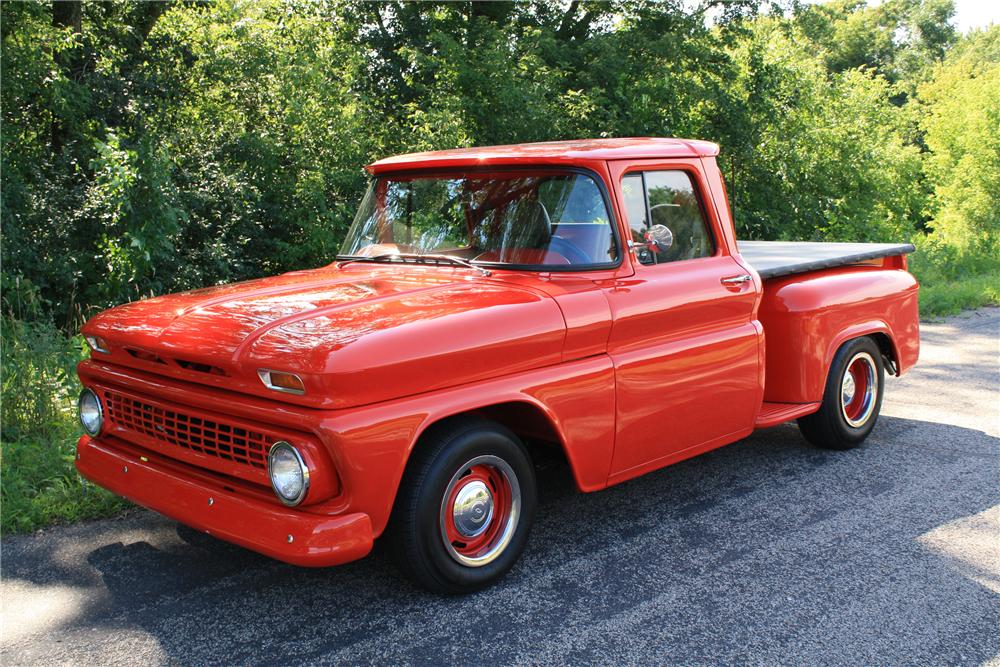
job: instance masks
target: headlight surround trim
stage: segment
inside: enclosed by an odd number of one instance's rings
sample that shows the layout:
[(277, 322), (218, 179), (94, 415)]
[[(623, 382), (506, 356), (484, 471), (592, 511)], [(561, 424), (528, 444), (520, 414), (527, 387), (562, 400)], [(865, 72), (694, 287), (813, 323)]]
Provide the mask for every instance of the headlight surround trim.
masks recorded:
[[(310, 487), (310, 470), (298, 449), (288, 442), (280, 439), (270, 446), (267, 459), (268, 465), (268, 477), (271, 483), (272, 489), (279, 500), (287, 506), (297, 506), (305, 499)], [(275, 481), (273, 472), (275, 457), (285, 451), (291, 453), (300, 470), (302, 482), (299, 491), (294, 497), (290, 498), (281, 492)]]
[[(84, 430), (89, 436), (94, 437), (98, 436), (102, 431), (104, 423), (104, 408), (99, 396), (91, 388), (84, 388), (78, 399), (78, 414), (79, 420)], [(96, 428), (92, 429), (89, 425), (84, 416), (85, 401), (91, 398), (96, 409)]]

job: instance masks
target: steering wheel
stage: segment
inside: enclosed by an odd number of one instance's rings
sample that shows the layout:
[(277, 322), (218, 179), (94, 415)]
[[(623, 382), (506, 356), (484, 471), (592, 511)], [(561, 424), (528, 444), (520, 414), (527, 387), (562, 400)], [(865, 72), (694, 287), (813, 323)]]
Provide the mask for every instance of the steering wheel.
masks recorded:
[[(587, 254), (574, 243), (556, 235), (552, 235), (549, 240), (547, 250), (553, 251), (562, 255), (569, 260), (569, 264), (591, 264), (592, 260)], [(538, 205), (542, 212), (548, 229), (552, 229), (553, 224), (550, 215), (545, 206), (540, 200), (532, 200)]]
[(593, 264), (592, 258), (576, 245), (572, 242), (559, 236), (554, 235), (549, 239), (548, 250), (559, 253), (568, 259), (571, 264)]
[(536, 199), (528, 200), (538, 205), (544, 215), (545, 223), (550, 230), (552, 226), (551, 218), (544, 204), (540, 201)]

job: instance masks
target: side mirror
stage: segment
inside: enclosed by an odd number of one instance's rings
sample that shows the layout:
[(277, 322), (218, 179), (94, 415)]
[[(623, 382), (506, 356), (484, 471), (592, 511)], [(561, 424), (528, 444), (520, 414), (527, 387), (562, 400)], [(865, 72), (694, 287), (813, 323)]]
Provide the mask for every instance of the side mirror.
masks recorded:
[(629, 241), (629, 248), (636, 253), (637, 258), (641, 264), (653, 264), (657, 263), (656, 255), (663, 253), (670, 249), (673, 244), (673, 234), (669, 228), (661, 224), (656, 224), (649, 227), (643, 234), (643, 242)]
[(665, 252), (670, 249), (673, 244), (673, 235), (670, 229), (664, 225), (660, 224), (655, 224), (645, 231), (644, 237), (648, 250), (655, 252)]

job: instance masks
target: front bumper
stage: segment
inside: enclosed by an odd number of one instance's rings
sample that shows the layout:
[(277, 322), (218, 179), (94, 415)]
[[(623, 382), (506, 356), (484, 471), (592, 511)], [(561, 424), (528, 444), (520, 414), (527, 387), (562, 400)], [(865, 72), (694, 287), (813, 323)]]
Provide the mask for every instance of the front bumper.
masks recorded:
[(355, 560), (369, 554), (373, 544), (373, 531), (369, 516), (363, 513), (324, 515), (284, 507), (238, 493), (226, 486), (199, 479), (194, 481), (176, 473), (172, 468), (140, 455), (127, 446), (118, 447), (109, 442), (99, 441), (84, 435), (78, 440), (76, 466), (80, 474), (92, 482), (134, 502), (196, 529), (279, 560), (297, 565), (315, 567), (336, 565)]

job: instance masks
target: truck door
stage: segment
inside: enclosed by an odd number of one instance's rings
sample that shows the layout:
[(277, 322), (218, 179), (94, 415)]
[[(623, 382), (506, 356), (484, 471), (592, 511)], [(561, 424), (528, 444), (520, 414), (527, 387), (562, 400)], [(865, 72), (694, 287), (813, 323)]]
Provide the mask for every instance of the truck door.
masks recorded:
[[(634, 242), (642, 245), (652, 235), (662, 240), (658, 248), (637, 247), (632, 257), (635, 275), (618, 281), (607, 293), (613, 320), (608, 349), (616, 370), (616, 440), (609, 483), (620, 481), (749, 435), (761, 400), (761, 328), (753, 317), (759, 289), (749, 273), (730, 254), (718, 212), (705, 194), (710, 192), (697, 159), (656, 166), (611, 166), (612, 177), (617, 179), (619, 201)], [(672, 242), (663, 242), (666, 227)]]

